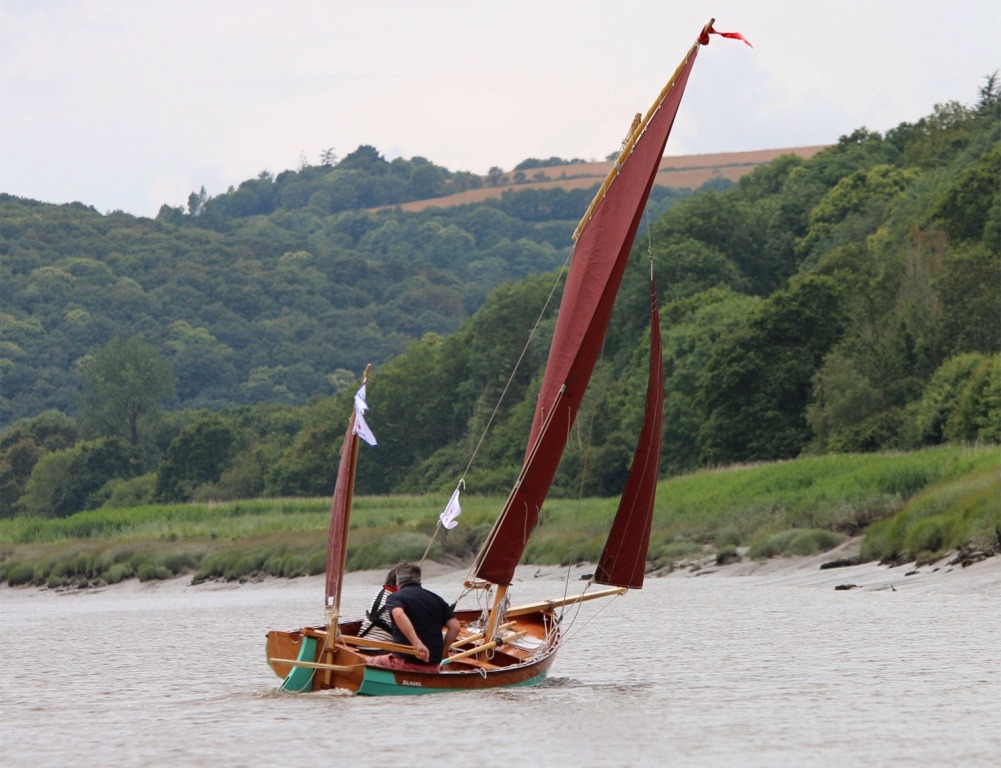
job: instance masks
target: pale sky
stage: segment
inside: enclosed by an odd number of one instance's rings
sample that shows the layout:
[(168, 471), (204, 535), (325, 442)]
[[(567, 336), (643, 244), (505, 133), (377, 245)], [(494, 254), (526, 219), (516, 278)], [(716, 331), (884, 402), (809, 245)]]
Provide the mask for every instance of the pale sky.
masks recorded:
[(485, 174), (492, 165), (508, 169), (528, 157), (597, 160), (616, 150), (635, 112), (645, 111), (711, 16), (719, 30), (742, 32), (755, 47), (716, 37), (700, 52), (667, 150), (668, 156), (828, 144), (862, 126), (879, 132), (930, 114), (938, 102), (976, 103), (985, 76), (1001, 68), (1001, 3), (984, 0), (459, 0), (287, 0), (281, 3), (258, 0), (0, 0), (0, 191), (52, 203), (79, 201), (99, 209), (154, 217), (162, 204), (185, 205), (189, 194), (203, 186), (213, 196), (249, 178), (316, 163), (325, 148), (342, 157), (366, 143), (388, 158), (421, 156), (452, 170)]

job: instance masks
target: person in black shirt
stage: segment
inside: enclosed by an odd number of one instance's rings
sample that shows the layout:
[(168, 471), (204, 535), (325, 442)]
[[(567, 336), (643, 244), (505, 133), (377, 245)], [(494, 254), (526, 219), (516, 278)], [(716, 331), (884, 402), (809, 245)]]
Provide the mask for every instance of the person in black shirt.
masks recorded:
[[(412, 645), (417, 653), (412, 655), (396, 653), (371, 659), (370, 663), (380, 666), (400, 668), (400, 663), (438, 666), (446, 652), (458, 635), (460, 626), (451, 607), (438, 595), (421, 587), (421, 570), (419, 566), (411, 563), (401, 563), (396, 570), (398, 590), (387, 598), (386, 606), (392, 618), (394, 639), (398, 643)], [(444, 638), (441, 630), (444, 626)]]

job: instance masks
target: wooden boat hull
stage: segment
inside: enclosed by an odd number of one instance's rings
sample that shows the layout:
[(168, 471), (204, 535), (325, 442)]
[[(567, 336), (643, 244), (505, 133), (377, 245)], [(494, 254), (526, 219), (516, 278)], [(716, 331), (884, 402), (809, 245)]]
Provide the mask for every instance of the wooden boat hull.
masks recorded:
[(543, 682), (555, 658), (555, 650), (544, 659), (512, 668), (488, 671), (482, 674), (477, 670), (446, 671), (425, 673), (407, 672), (370, 667), (365, 668), (364, 679), (357, 693), (361, 695), (412, 695), (498, 688), (537, 686)]
[[(427, 670), (390, 669), (368, 665), (369, 658), (385, 651), (363, 649), (346, 641), (355, 639), (360, 623), (356, 621), (338, 624), (343, 639), (327, 647), (325, 627), (306, 627), (291, 631), (272, 631), (267, 634), (266, 650), (269, 663), (276, 675), (284, 680), (279, 689), (292, 692), (339, 690), (359, 695), (410, 695), (537, 685), (543, 682), (555, 658), (559, 645), (558, 623), (550, 609), (544, 609), (520, 616), (505, 625), (505, 637), (510, 640), (480, 654), (458, 657), (439, 667)], [(457, 615), (463, 627), (457, 642), (461, 646), (464, 639), (474, 634), (479, 612), (459, 611)], [(474, 648), (476, 643), (469, 643), (467, 650)]]

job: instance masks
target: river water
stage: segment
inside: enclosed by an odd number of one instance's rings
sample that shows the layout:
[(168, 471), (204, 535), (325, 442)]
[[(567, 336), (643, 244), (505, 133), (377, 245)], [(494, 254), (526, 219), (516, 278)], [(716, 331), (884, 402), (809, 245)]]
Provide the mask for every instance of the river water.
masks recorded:
[[(997, 765), (1001, 749), (1001, 567), (991, 560), (954, 574), (844, 569), (841, 573), (799, 569), (747, 575), (673, 576), (649, 579), (643, 591), (582, 605), (546, 683), (538, 688), (377, 699), (331, 694), (281, 694), (264, 657), (264, 631), (322, 622), (322, 582), (315, 578), (247, 585), (186, 585), (183, 580), (63, 592), (1, 587), (0, 764), (10, 766), (241, 766), (370, 764), (408, 766), (448, 765), (601, 766), (840, 766)], [(562, 581), (526, 573), (513, 588), (515, 603), (562, 595)], [(341, 604), (364, 609), (378, 585), (377, 574), (351, 574)], [(425, 584), (452, 600), (454, 577), (427, 578)], [(840, 582), (857, 584), (855, 589), (834, 589)]]

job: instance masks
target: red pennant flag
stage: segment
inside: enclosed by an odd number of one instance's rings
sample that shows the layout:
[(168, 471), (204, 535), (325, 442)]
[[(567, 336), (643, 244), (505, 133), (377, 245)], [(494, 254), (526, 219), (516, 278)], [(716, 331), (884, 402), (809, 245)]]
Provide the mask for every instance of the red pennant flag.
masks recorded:
[(741, 34), (737, 32), (721, 32), (714, 30), (712, 21), (703, 30), (698, 41), (701, 45), (709, 45), (709, 34), (715, 34), (725, 38), (737, 39), (742, 41), (750, 47), (754, 48), (749, 41)]

